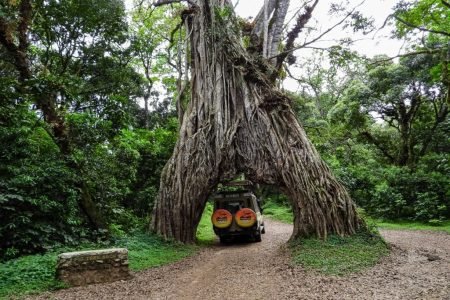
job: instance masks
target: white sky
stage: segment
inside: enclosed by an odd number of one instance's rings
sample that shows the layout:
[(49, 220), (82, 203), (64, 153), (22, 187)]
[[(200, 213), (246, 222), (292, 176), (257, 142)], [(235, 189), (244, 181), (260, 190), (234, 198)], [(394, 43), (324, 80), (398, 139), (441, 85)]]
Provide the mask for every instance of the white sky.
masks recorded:
[[(394, 56), (398, 54), (402, 46), (402, 42), (388, 38), (393, 28), (387, 25), (383, 30), (371, 33), (365, 36), (360, 33), (354, 33), (348, 28), (345, 33), (339, 26), (322, 38), (325, 40), (336, 39), (346, 37), (352, 37), (353, 40), (359, 39), (352, 48), (362, 54), (372, 57), (378, 54), (386, 54), (390, 56)], [(392, 7), (400, 0), (367, 0), (357, 9), (366, 17), (372, 17), (375, 21), (375, 27), (380, 28), (386, 19), (392, 12)], [(325, 30), (337, 23), (339, 20), (328, 15), (328, 11), (332, 2), (338, 2), (340, 1), (320, 0), (313, 13), (313, 19), (307, 25), (315, 25), (318, 30)], [(261, 7), (263, 6), (264, 0), (240, 0), (235, 10), (239, 16), (246, 18), (250, 17), (255, 17)], [(290, 11), (292, 14), (296, 9), (304, 1), (295, 0), (291, 0)], [(350, 0), (349, 10), (362, 2), (362, 0)], [(319, 47), (329, 45), (334, 43), (324, 42), (314, 44)], [(235, 4), (237, 0), (232, 0)]]

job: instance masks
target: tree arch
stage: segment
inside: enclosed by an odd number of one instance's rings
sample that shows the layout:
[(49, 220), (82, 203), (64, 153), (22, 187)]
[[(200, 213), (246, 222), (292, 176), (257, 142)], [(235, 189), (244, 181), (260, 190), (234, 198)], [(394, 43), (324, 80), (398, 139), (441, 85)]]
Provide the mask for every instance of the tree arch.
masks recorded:
[[(288, 40), (282, 53), (278, 53), (271, 43), (280, 44), (280, 32), (287, 10), (288, 0), (277, 0), (267, 1), (266, 6), (251, 25), (250, 46), (244, 48), (241, 38), (241, 31), (228, 0), (190, 0), (187, 19), (190, 35), (191, 99), (185, 112), (180, 129), (180, 135), (173, 154), (162, 172), (160, 190), (154, 209), (151, 227), (158, 234), (184, 242), (193, 242), (199, 221), (209, 195), (219, 182), (230, 180), (242, 173), (254, 183), (277, 185), (291, 199), (294, 215), (294, 229), (292, 237), (309, 236), (326, 237), (330, 232), (342, 235), (354, 233), (362, 223), (356, 215), (354, 204), (345, 189), (334, 177), (309, 140), (290, 107), (289, 99), (275, 87), (275, 79), (280, 70), (282, 61), (287, 58), (293, 47), (293, 41), (307, 22), (317, 1), (305, 8), (305, 12), (298, 17), (296, 25), (288, 35)], [(272, 16), (271, 22), (263, 16)]]

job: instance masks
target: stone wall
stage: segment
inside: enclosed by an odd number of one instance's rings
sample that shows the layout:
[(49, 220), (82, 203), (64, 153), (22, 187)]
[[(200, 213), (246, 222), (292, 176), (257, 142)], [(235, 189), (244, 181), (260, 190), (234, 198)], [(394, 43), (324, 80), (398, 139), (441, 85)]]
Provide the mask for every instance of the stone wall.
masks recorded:
[(95, 283), (109, 282), (131, 278), (130, 276), (128, 265), (128, 251), (124, 248), (115, 248), (111, 249), (86, 251), (63, 253), (58, 256), (56, 275), (57, 273), (57, 278), (72, 286), (77, 286)]

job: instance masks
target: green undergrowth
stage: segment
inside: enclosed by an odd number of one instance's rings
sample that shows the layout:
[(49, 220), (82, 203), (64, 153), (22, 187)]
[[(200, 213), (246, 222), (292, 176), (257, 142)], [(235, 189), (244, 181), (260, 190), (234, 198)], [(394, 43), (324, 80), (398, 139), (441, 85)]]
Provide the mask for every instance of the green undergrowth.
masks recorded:
[[(18, 298), (30, 294), (35, 294), (46, 291), (59, 289), (67, 287), (64, 283), (55, 279), (55, 272), (56, 262), (58, 254), (65, 252), (121, 247), (128, 249), (128, 257), (130, 269), (134, 271), (140, 271), (149, 268), (159, 266), (180, 260), (197, 252), (200, 246), (195, 245), (186, 245), (170, 241), (166, 241), (156, 236), (143, 233), (136, 233), (136, 234), (119, 238), (111, 242), (93, 243), (84, 244), (77, 247), (61, 248), (42, 254), (23, 256), (19, 258), (0, 263), (0, 299)], [(200, 245), (207, 245), (212, 243), (216, 239), (211, 224), (212, 205), (208, 202), (197, 230), (197, 239)]]
[(145, 234), (141, 234), (141, 235), (121, 240), (118, 244), (119, 246), (127, 248), (129, 252), (129, 265), (131, 270), (138, 271), (146, 269), (151, 267), (155, 267), (183, 259), (184, 258), (195, 253), (198, 249), (198, 247), (194, 245), (187, 245), (170, 241), (165, 241), (158, 237)]
[(55, 253), (48, 253), (44, 255), (34, 255), (24, 256), (17, 259), (10, 260), (4, 263), (0, 263), (0, 299), (9, 299), (10, 297), (50, 290), (58, 289), (64, 287), (63, 283), (55, 279), (55, 270), (57, 254)]
[(421, 230), (442, 231), (450, 233), (450, 220), (445, 221), (441, 221), (438, 223), (432, 224), (434, 223), (427, 223), (415, 221), (405, 220), (381, 220), (373, 219), (373, 221), (379, 228), (386, 229), (394, 229), (399, 230), (403, 229), (410, 230)]
[(291, 208), (287, 206), (283, 206), (273, 202), (266, 202), (263, 207), (263, 213), (264, 215), (269, 217), (272, 219), (280, 221), (285, 223), (292, 224), (293, 222), (293, 215), (292, 210)]
[(201, 245), (209, 245), (213, 243), (215, 241), (216, 237), (212, 227), (211, 218), (211, 216), (213, 212), (213, 206), (212, 204), (208, 202), (206, 206), (199, 224), (197, 230), (197, 242)]
[(198, 250), (198, 246), (192, 245), (185, 245), (178, 243), (169, 241), (165, 241), (158, 237), (142, 233), (138, 233), (132, 236), (120, 238), (113, 242), (96, 244), (86, 244), (78, 247), (70, 248), (64, 248), (52, 251), (42, 255), (32, 255), (26, 256), (0, 263), (0, 299), (7, 299), (28, 294), (33, 294), (49, 290), (59, 289), (66, 287), (63, 283), (55, 279), (55, 270), (57, 257), (58, 253), (73, 251), (87, 250), (116, 247), (126, 247), (129, 252), (129, 265), (131, 270), (137, 271), (170, 263), (184, 258), (194, 253)]
[[(88, 250), (116, 247), (123, 247), (128, 249), (129, 261), (130, 270), (137, 271), (159, 266), (180, 260), (195, 253), (200, 247), (196, 245), (186, 245), (170, 241), (165, 241), (156, 236), (143, 233), (137, 233), (132, 235), (119, 238), (112, 242), (92, 243), (83, 244), (77, 247), (63, 248), (57, 249), (41, 255), (39, 254), (26, 256), (0, 263), (0, 299), (18, 298), (24, 295), (40, 293), (40, 292), (59, 289), (67, 287), (61, 282), (55, 279), (55, 269), (58, 254), (64, 252)], [(215, 237), (210, 220), (213, 208), (208, 202), (197, 230), (197, 238), (200, 245), (207, 245), (212, 243), (215, 239)]]
[[(433, 222), (425, 222), (406, 220), (387, 220), (372, 218), (368, 216), (362, 211), (360, 211), (360, 215), (362, 215), (366, 222), (379, 228), (386, 229), (395, 229), (400, 230), (404, 229), (411, 230), (423, 230), (442, 231), (450, 233), (450, 220), (439, 221)], [(286, 206), (280, 205), (273, 202), (267, 202), (264, 206), (264, 214), (272, 219), (291, 224), (293, 223), (293, 214), (291, 208)]]
[(312, 269), (328, 275), (344, 275), (361, 271), (374, 265), (384, 256), (389, 253), (388, 247), (381, 237), (377, 234), (362, 232), (348, 237), (330, 236), (326, 240), (322, 240), (314, 238), (302, 239), (291, 243), (290, 248), (292, 252), (294, 263), (301, 265), (307, 269)]

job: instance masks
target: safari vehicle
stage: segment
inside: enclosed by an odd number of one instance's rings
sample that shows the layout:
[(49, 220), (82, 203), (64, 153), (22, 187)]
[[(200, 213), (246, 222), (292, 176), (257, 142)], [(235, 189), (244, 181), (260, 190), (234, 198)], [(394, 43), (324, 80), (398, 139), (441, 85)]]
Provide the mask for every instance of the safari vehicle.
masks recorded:
[[(236, 191), (224, 191), (216, 193), (213, 198), (214, 204), (214, 210), (212, 218), (213, 227), (215, 234), (219, 236), (221, 243), (229, 243), (233, 238), (240, 237), (244, 237), (249, 238), (257, 242), (261, 242), (261, 234), (265, 233), (262, 211), (259, 200), (250, 189), (240, 189)], [(243, 187), (247, 187), (244, 183)]]

